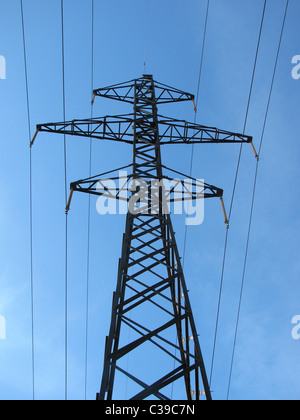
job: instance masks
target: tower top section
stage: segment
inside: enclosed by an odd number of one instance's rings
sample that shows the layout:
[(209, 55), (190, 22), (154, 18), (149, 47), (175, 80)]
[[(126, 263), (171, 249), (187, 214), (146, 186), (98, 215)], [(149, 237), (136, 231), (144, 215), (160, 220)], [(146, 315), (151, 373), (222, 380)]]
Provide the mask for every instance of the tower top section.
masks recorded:
[(135, 95), (135, 87), (138, 86), (150, 84), (154, 86), (156, 93), (156, 105), (177, 102), (192, 101), (194, 102), (195, 97), (194, 95), (178, 89), (155, 81), (152, 75), (144, 75), (140, 78), (136, 79), (126, 82), (114, 85), (99, 89), (93, 90), (93, 103), (96, 97), (103, 97), (120, 101), (132, 104), (134, 104)]

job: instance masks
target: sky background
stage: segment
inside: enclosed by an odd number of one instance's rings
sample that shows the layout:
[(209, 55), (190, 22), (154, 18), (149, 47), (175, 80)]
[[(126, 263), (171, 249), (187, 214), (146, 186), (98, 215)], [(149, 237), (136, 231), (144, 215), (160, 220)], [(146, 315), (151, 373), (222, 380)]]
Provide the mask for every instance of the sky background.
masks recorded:
[[(299, 107), (300, 81), (292, 78), (292, 58), (300, 53), (300, 0), (291, 0), (289, 8), (260, 162), (252, 231), (230, 395), (231, 399), (300, 399), (300, 342), (292, 339), (292, 317), (300, 314), (299, 205)], [(0, 340), (0, 399), (32, 399), (30, 271), (29, 210), (29, 149), (20, 2), (0, 0), (0, 54), (6, 58), (7, 80), (0, 80), (0, 135), (1, 139), (0, 172), (1, 201), (0, 214), (0, 315), (6, 319), (6, 340)], [(94, 89), (140, 77), (144, 71), (144, 58), (146, 50), (146, 71), (158, 81), (196, 94), (207, 1), (198, 0), (150, 0), (147, 14), (147, 0), (95, 0), (94, 69)], [(63, 141), (62, 136), (40, 133), (32, 151), (33, 167), (33, 253), (35, 352), (35, 383), (37, 399), (64, 399), (65, 300), (64, 295), (65, 199)], [(264, 0), (211, 0), (197, 119), (201, 124), (239, 132), (243, 129)], [(27, 51), (31, 129), (34, 134), (36, 124), (63, 120), (60, 0), (23, 0)], [(96, 201), (92, 198), (89, 296), (88, 399), (94, 400), (100, 386), (105, 338), (109, 329), (112, 296), (116, 283), (125, 216), (99, 216), (96, 211)], [(201, 226), (189, 228), (184, 266), (186, 279), (206, 365), (210, 370), (226, 229), (219, 200), (205, 202), (205, 221)], [(245, 146), (243, 152), (230, 229), (212, 387), (214, 399), (226, 399), (256, 162), (251, 147)], [(85, 381), (85, 361), (88, 197), (75, 194), (69, 216), (68, 365), (68, 398), (84, 399)], [(65, 0), (65, 48), (66, 120), (89, 117), (91, 112), (91, 1)], [(268, 0), (246, 133), (253, 136), (255, 146), (259, 145), (286, 1)], [(193, 176), (224, 189), (225, 206), (229, 209), (239, 149), (238, 145), (197, 145), (194, 154)], [(131, 163), (132, 152), (129, 146), (98, 141), (93, 143), (92, 174), (100, 173)], [(67, 138), (67, 183), (89, 177), (89, 139)], [(184, 173), (190, 173), (191, 146), (163, 146), (162, 155), (164, 164)], [(131, 112), (130, 106), (98, 98), (94, 107), (94, 116), (102, 116)], [(159, 114), (194, 121), (193, 104), (166, 105), (159, 109)], [(184, 241), (184, 216), (175, 216), (173, 220), (181, 255)], [(118, 391), (123, 400), (127, 398), (125, 389)]]

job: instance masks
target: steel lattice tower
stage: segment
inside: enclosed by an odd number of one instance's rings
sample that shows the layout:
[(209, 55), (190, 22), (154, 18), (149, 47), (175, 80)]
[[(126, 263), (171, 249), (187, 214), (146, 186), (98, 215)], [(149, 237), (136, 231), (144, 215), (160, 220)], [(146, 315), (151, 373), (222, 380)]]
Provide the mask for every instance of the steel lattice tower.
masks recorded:
[[(145, 74), (142, 78), (94, 91), (94, 96), (104, 97), (133, 104), (133, 114), (39, 125), (36, 130), (127, 143), (133, 146), (132, 172), (129, 177), (139, 190), (140, 203), (138, 209), (128, 211), (121, 258), (119, 262), (117, 285), (113, 298), (111, 324), (105, 347), (104, 367), (100, 392), (96, 398), (100, 400), (112, 400), (117, 381), (123, 376), (127, 382), (128, 391), (132, 400), (153, 399), (168, 400), (166, 387), (178, 383), (186, 399), (200, 399), (201, 394), (210, 401), (211, 394), (185, 279), (170, 216), (165, 210), (166, 202), (175, 202), (175, 189), (171, 190), (167, 201), (162, 180), (169, 177), (163, 176), (163, 169), (168, 170), (161, 162), (161, 146), (169, 144), (224, 143), (252, 143), (252, 137), (159, 116), (157, 105), (174, 102), (194, 101), (193, 95), (154, 81), (152, 76)], [(67, 207), (68, 212), (73, 191), (78, 191), (99, 196), (128, 200), (123, 194), (122, 188), (113, 192), (108, 191), (98, 176), (72, 183), (70, 197)], [(199, 181), (192, 179), (190, 188), (185, 197), (191, 200), (224, 196), (221, 189), (202, 183), (200, 194), (192, 191), (192, 187), (199, 187)]]

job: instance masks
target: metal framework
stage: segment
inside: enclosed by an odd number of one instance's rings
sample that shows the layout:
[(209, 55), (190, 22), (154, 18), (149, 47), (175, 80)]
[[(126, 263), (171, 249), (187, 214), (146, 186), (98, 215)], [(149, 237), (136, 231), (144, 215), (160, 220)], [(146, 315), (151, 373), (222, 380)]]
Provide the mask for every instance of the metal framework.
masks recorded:
[[(149, 197), (149, 187), (155, 190), (149, 205), (149, 199), (142, 211), (128, 211), (121, 255), (119, 262), (117, 285), (113, 298), (111, 322), (109, 334), (106, 339), (103, 374), (98, 400), (112, 400), (117, 387), (126, 386), (130, 400), (152, 399), (170, 400), (170, 386), (180, 385), (182, 399), (199, 400), (202, 395), (210, 401), (211, 394), (185, 279), (170, 216), (165, 210), (165, 200), (171, 202), (176, 200), (176, 185), (169, 191), (166, 199), (162, 179), (171, 179), (163, 175), (163, 170), (170, 170), (161, 163), (161, 146), (169, 144), (222, 143), (252, 143), (252, 137), (160, 116), (157, 109), (158, 104), (195, 100), (193, 95), (156, 82), (150, 74), (138, 79), (94, 91), (93, 102), (96, 97), (103, 97), (133, 104), (133, 114), (38, 125), (32, 144), (40, 131), (129, 143), (133, 148), (133, 161), (126, 169), (131, 168), (131, 181), (143, 180), (145, 184), (144, 197)], [(101, 175), (72, 183), (67, 212), (74, 191), (113, 198), (127, 200), (122, 193), (122, 187), (112, 192), (107, 189), (102, 178), (117, 171)], [(222, 200), (223, 190), (190, 178), (190, 186), (185, 193), (189, 200), (218, 197)], [(178, 185), (184, 188), (183, 182), (178, 180)], [(192, 191), (198, 186), (198, 194)]]

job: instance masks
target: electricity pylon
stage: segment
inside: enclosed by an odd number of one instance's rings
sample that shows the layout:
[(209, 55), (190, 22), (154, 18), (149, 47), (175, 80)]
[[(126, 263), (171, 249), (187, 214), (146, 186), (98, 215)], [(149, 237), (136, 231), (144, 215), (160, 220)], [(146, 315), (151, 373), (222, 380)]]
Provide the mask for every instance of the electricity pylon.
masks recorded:
[[(150, 399), (169, 400), (168, 393), (176, 382), (181, 391), (181, 399), (198, 400), (203, 396), (210, 401), (211, 393), (182, 266), (167, 204), (176, 201), (176, 188), (169, 190), (167, 198), (164, 183), (163, 169), (169, 169), (161, 164), (161, 145), (211, 143), (252, 143), (252, 137), (160, 116), (156, 107), (160, 104), (195, 100), (193, 95), (154, 81), (152, 76), (145, 74), (142, 78), (94, 91), (93, 102), (97, 96), (133, 104), (133, 114), (38, 125), (37, 132), (41, 131), (87, 137), (97, 139), (128, 143), (133, 147), (133, 161), (131, 165), (132, 173), (128, 176), (134, 186), (131, 199), (138, 190), (138, 205), (128, 210), (121, 257), (119, 264), (117, 285), (113, 300), (110, 330), (106, 339), (103, 374), (98, 400), (112, 400), (117, 387), (126, 386), (130, 400)], [(71, 183), (71, 192), (67, 208), (68, 212), (73, 192), (77, 191), (104, 197), (127, 200), (122, 187), (111, 192), (99, 176)], [(188, 188), (183, 189), (183, 198), (192, 200), (214, 197), (221, 198), (226, 224), (227, 220), (222, 198), (223, 190), (193, 179)], [(183, 186), (182, 181), (177, 180), (177, 185)]]

